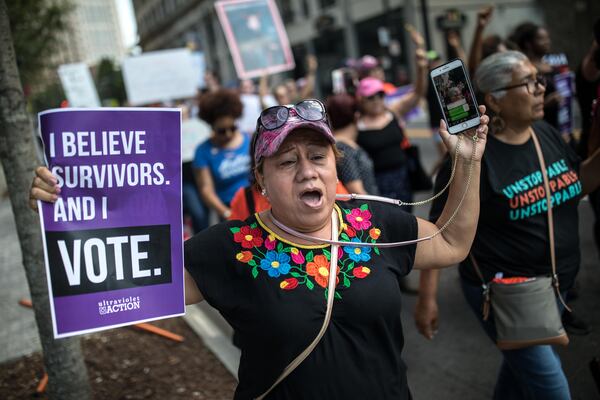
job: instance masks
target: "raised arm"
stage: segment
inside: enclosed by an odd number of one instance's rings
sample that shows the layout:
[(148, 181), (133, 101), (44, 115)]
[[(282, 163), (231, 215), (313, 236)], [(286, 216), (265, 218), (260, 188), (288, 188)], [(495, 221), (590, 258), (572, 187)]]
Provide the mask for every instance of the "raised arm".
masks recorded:
[[(478, 128), (467, 131), (463, 135), (458, 156), (455, 176), (449, 188), (448, 198), (441, 214), (435, 224), (422, 219), (418, 219), (419, 237), (432, 235), (445, 225), (453, 217), (452, 223), (440, 234), (436, 236), (431, 240), (420, 242), (417, 246), (414, 267), (420, 269), (442, 268), (455, 264), (466, 258), (471, 247), (475, 234), (479, 213), (479, 185), (481, 162), (486, 142), (488, 117), (484, 115), (486, 106), (479, 106), (481, 116), (481, 124)], [(440, 122), (440, 134), (453, 158), (459, 140), (458, 136), (449, 134), (443, 121)], [(476, 146), (473, 162), (471, 160), (474, 146)], [(476, 142), (471, 139), (474, 135), (478, 138)], [(465, 198), (459, 208), (462, 196)], [(465, 194), (468, 179), (469, 187)]]
[[(61, 191), (58, 182), (47, 167), (43, 166), (38, 166), (35, 171), (36, 175), (33, 180), (29, 196), (29, 204), (32, 209), (37, 212), (38, 211), (37, 200), (54, 203), (58, 198)], [(197, 303), (203, 300), (203, 297), (191, 275), (184, 268), (185, 292), (185, 301), (186, 305)]]
[(308, 73), (305, 77), (306, 81), (305, 84), (300, 93), (300, 98), (303, 99), (314, 97), (314, 90), (316, 82), (316, 75), (318, 64), (317, 58), (313, 55), (309, 54), (306, 59)]
[(428, 75), (426, 53), (424, 47), (424, 40), (418, 31), (414, 27), (407, 25), (406, 27), (416, 48), (414, 57), (416, 69), (416, 74), (413, 91), (408, 93), (389, 105), (390, 110), (400, 117), (402, 117), (415, 107), (426, 94), (428, 81)]
[(462, 43), (460, 37), (458, 33), (454, 31), (449, 31), (447, 35), (447, 39), (449, 44), (454, 50), (458, 58), (462, 60), (465, 64), (467, 61), (466, 53), (462, 45)]
[(267, 108), (267, 105), (265, 100), (267, 95), (269, 94), (269, 89), (268, 76), (263, 74), (260, 78), (258, 88), (258, 93), (260, 104), (261, 109), (263, 110)]
[(483, 33), (490, 21), (495, 7), (491, 5), (478, 11), (477, 16), (477, 23), (472, 42), (468, 62), (469, 74), (473, 77), (482, 57), (483, 39)]

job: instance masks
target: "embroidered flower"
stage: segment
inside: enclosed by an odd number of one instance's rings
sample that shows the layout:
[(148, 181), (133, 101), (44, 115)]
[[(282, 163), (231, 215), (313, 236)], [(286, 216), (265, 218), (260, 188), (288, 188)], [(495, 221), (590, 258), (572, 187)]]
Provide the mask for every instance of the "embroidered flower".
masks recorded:
[[(317, 283), (324, 288), (328, 286), (328, 282), (330, 263), (324, 255), (317, 255), (312, 262), (307, 263), (306, 268), (306, 273), (310, 276), (314, 277)], [(336, 286), (339, 282), (339, 277), (336, 277)], [(339, 275), (339, 266), (337, 272)]]
[(353, 276), (357, 278), (362, 279), (369, 275), (371, 271), (368, 267), (362, 266), (361, 266), (354, 268), (352, 271)]
[(355, 229), (350, 226), (346, 225), (345, 229), (344, 230), (348, 237), (352, 238), (356, 236), (356, 232)]
[(258, 247), (263, 244), (262, 233), (259, 228), (252, 228), (248, 226), (244, 226), (240, 228), (240, 231), (234, 234), (234, 241), (242, 244), (240, 245), (244, 248), (250, 249), (254, 247)]
[(363, 230), (368, 229), (371, 225), (371, 214), (369, 210), (362, 210), (358, 208), (354, 208), (346, 217), (354, 229), (359, 230)]
[(236, 254), (236, 259), (241, 262), (246, 263), (248, 263), (253, 258), (253, 254), (249, 251), (243, 251)]
[(265, 240), (265, 247), (269, 250), (274, 250), (276, 245), (276, 240), (274, 236), (270, 234), (269, 234)]
[(284, 290), (291, 290), (295, 289), (298, 285), (298, 280), (295, 278), (290, 278), (286, 279), (280, 283), (280, 288)]
[(380, 237), (381, 231), (381, 230), (377, 228), (373, 228), (369, 230), (369, 235), (372, 239), (376, 240)]
[(281, 275), (286, 275), (289, 271), (291, 266), (289, 265), (290, 258), (287, 254), (283, 253), (278, 253), (274, 251), (268, 251), (265, 258), (261, 260), (260, 267), (264, 270), (268, 272), (269, 276), (274, 277), (278, 277)]
[(293, 246), (290, 250), (291, 257), (294, 262), (294, 263), (302, 265), (305, 261), (305, 257), (304, 256), (300, 250), (294, 247)]
[[(354, 262), (362, 262), (369, 261), (371, 257), (370, 255), (371, 249), (370, 247), (346, 246), (344, 246), (344, 250), (348, 255)], [(353, 238), (351, 242), (360, 242), (359, 238)]]

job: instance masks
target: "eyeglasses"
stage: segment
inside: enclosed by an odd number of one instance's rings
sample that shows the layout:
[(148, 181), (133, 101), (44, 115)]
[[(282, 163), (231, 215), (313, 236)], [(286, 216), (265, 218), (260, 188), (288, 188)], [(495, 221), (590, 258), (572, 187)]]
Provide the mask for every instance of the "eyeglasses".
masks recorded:
[(230, 132), (234, 133), (236, 132), (238, 128), (237, 125), (231, 125), (233, 126), (218, 128), (214, 128), (215, 133), (218, 135), (224, 135)]
[(492, 90), (492, 92), (496, 92), (504, 90), (507, 90), (523, 86), (526, 86), (529, 94), (535, 94), (536, 90), (541, 86), (546, 87), (546, 77), (539, 75), (534, 79), (529, 79), (525, 82), (518, 84), (508, 86)]
[(375, 99), (382, 99), (385, 97), (385, 93), (382, 91), (380, 92), (378, 92), (370, 96), (367, 96), (365, 97), (366, 99), (371, 101)]
[(262, 111), (257, 121), (257, 125), (256, 132), (258, 132), (261, 125), (266, 130), (274, 130), (279, 128), (286, 123), (290, 115), (290, 111), (294, 110), (299, 117), (307, 121), (317, 122), (326, 119), (326, 112), (323, 103), (315, 99), (304, 100), (290, 107), (286, 106), (276, 106), (268, 108)]

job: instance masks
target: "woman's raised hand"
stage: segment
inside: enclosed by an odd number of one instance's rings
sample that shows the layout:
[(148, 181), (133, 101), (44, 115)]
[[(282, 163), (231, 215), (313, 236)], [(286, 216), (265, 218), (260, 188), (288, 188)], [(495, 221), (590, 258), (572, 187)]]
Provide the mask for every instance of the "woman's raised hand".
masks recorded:
[(34, 211), (38, 211), (37, 200), (49, 202), (54, 202), (58, 199), (58, 195), (61, 191), (56, 178), (52, 174), (48, 168), (44, 166), (40, 166), (35, 169), (36, 176), (34, 177), (30, 191), (29, 201), (29, 205)]
[[(469, 161), (473, 156), (473, 146), (477, 146), (473, 160), (480, 161), (483, 155), (487, 138), (489, 118), (485, 113), (486, 109), (485, 105), (480, 105), (479, 110), (481, 117), (481, 121), (479, 126), (456, 135), (451, 135), (448, 131), (444, 120), (440, 120), (440, 135), (449, 152), (449, 153), (453, 158), (454, 156), (459, 139), (459, 135), (463, 136), (459, 151), (459, 157)], [(476, 137), (476, 141), (472, 139)]]

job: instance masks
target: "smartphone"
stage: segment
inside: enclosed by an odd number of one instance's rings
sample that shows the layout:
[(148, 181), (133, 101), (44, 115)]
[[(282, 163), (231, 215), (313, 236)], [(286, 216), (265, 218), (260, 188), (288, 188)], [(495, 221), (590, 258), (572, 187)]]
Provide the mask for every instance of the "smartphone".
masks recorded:
[(480, 125), (480, 116), (478, 107), (470, 81), (463, 62), (459, 59), (455, 59), (430, 71), (430, 76), (442, 113), (450, 134), (457, 134), (461, 132)]

